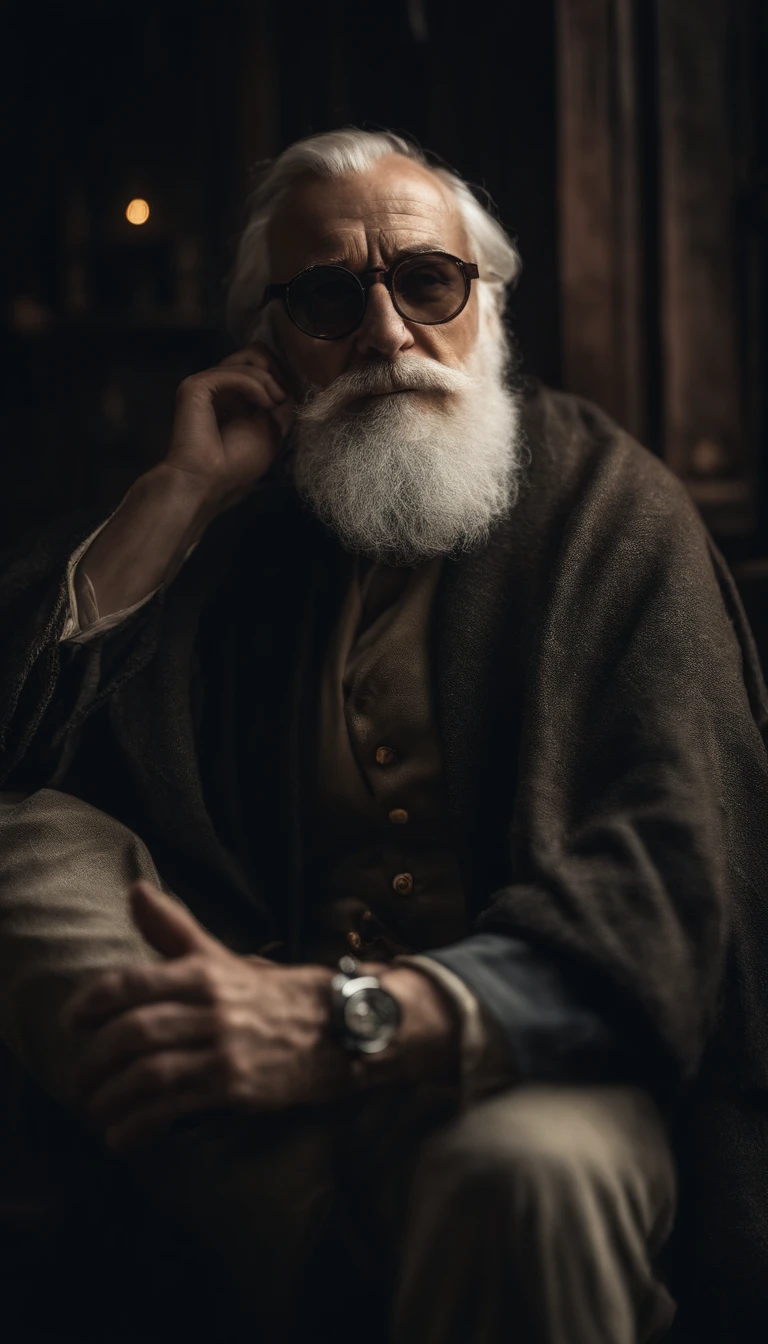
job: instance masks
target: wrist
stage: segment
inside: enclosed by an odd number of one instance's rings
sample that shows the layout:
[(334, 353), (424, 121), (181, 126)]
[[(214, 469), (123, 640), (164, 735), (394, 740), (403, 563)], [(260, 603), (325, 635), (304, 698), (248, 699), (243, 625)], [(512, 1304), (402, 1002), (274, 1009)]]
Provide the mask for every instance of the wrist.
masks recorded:
[(192, 546), (200, 539), (213, 516), (209, 500), (200, 482), (161, 463), (145, 472), (134, 481), (116, 510), (82, 555), (79, 566), (92, 585), (95, 603), (101, 617), (130, 608), (164, 583), (171, 582)]
[(251, 494), (267, 472), (261, 471), (252, 476), (238, 476), (226, 471), (221, 472), (199, 473), (174, 461), (167, 457), (148, 472), (146, 476), (155, 476), (161, 489), (170, 489), (176, 499), (195, 516), (199, 516), (205, 526), (220, 515), (230, 510)]
[(197, 532), (201, 535), (207, 525), (224, 510), (225, 505), (208, 480), (165, 460), (151, 468), (139, 478), (134, 487), (145, 491), (149, 497), (162, 501), (165, 509), (180, 526), (185, 526), (189, 533)]
[(364, 1072), (368, 1084), (387, 1081), (418, 1082), (429, 1080), (450, 1080), (458, 1077), (460, 1038), (460, 1026), (457, 1012), (448, 995), (428, 974), (410, 966), (370, 965), (363, 964), (360, 973), (377, 975), (383, 988), (393, 995), (402, 1011), (400, 1025), (390, 1045), (382, 1052), (366, 1059)]
[(402, 1043), (417, 1076), (436, 1076), (451, 1072), (458, 1057), (460, 1033), (458, 1017), (453, 1004), (446, 993), (427, 973), (412, 967), (394, 967), (383, 974), (381, 983), (399, 1000), (403, 1016)]
[[(162, 552), (157, 552), (161, 580), (167, 584), (172, 582), (192, 547), (198, 544), (212, 522), (224, 511), (224, 507), (203, 479), (163, 461), (149, 470), (133, 486), (138, 495), (138, 508), (144, 507), (146, 519), (161, 518), (164, 542)], [(150, 555), (156, 542), (149, 541)]]

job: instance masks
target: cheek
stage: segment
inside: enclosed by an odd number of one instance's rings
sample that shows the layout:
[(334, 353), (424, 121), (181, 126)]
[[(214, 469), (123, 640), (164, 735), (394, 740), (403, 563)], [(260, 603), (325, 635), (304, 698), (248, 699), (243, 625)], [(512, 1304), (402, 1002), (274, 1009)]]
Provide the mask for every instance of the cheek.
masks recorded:
[(421, 353), (449, 365), (459, 366), (467, 360), (477, 340), (479, 327), (479, 316), (476, 298), (473, 292), (465, 308), (459, 316), (449, 323), (432, 327), (413, 327), (417, 353)]

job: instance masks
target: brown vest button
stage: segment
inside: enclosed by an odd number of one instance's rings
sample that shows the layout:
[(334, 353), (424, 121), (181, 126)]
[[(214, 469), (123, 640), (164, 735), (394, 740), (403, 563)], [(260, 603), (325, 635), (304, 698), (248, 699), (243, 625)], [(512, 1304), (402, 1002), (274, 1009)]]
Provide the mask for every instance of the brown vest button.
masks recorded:
[(383, 746), (377, 749), (376, 754), (376, 762), (380, 765), (388, 765), (394, 760), (396, 752), (391, 748)]
[(359, 934), (354, 931), (350, 931), (347, 935), (347, 946), (354, 952), (359, 951), (362, 945), (362, 940)]
[(409, 819), (407, 811), (401, 808), (394, 808), (389, 813), (389, 820), (394, 824), (398, 825), (407, 823)]
[(410, 894), (413, 888), (413, 879), (411, 873), (399, 873), (393, 880), (392, 885), (395, 891), (401, 895), (406, 895)]

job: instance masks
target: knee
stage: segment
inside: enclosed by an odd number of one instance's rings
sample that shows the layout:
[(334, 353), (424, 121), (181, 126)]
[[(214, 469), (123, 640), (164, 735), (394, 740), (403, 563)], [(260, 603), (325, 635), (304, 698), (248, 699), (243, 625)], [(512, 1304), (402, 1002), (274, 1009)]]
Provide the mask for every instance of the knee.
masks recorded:
[(609, 1139), (592, 1117), (582, 1114), (554, 1089), (524, 1088), (476, 1107), (431, 1138), (423, 1151), (419, 1172), (420, 1180), (432, 1189), (441, 1189), (444, 1198), (459, 1199), (465, 1204), (475, 1199), (483, 1205), (513, 1202), (517, 1206), (573, 1207), (593, 1198), (599, 1190), (602, 1199), (618, 1186), (618, 1161)]

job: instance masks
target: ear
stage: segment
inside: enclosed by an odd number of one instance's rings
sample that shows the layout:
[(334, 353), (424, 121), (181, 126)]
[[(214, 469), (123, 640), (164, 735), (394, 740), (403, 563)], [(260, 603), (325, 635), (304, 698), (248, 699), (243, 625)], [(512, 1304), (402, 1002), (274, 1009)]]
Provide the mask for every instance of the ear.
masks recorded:
[(150, 945), (170, 959), (196, 952), (222, 951), (222, 945), (204, 930), (194, 917), (176, 900), (168, 896), (148, 881), (140, 880), (133, 883), (129, 890), (129, 902), (134, 923)]

